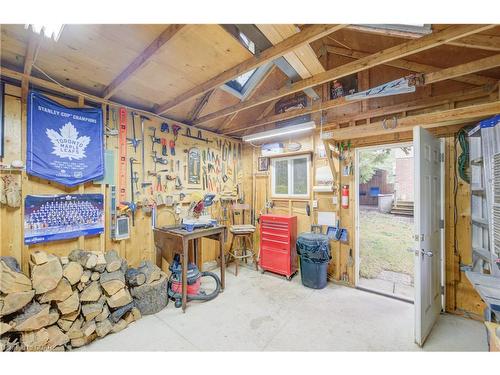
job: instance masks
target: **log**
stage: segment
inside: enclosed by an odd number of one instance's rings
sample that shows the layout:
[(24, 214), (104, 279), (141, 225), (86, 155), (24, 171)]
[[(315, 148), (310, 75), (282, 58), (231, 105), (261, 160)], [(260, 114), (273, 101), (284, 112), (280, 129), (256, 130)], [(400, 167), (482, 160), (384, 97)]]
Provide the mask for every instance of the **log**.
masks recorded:
[(102, 311), (100, 314), (95, 317), (95, 321), (98, 322), (100, 322), (109, 317), (110, 313), (108, 305), (105, 303), (103, 306)]
[(64, 267), (63, 272), (63, 276), (73, 285), (77, 284), (80, 280), (83, 274), (83, 268), (79, 263), (74, 261), (71, 261)]
[(98, 337), (103, 337), (109, 333), (112, 330), (113, 326), (112, 322), (108, 319), (103, 320), (103, 321), (96, 324), (96, 333)]
[(36, 331), (23, 332), (21, 336), (21, 343), (23, 351), (43, 351), (47, 349), (47, 345), (49, 338), (49, 334), (45, 328), (42, 328)]
[(123, 258), (122, 260), (120, 269), (123, 274), (125, 274), (128, 268), (128, 264), (127, 260)]
[(84, 268), (91, 270), (92, 269), (97, 265), (97, 261), (98, 259), (96, 254), (90, 253), (84, 266)]
[(35, 251), (30, 254), (30, 258), (32, 262), (36, 265), (41, 265), (45, 263), (49, 260), (49, 258), (46, 252), (42, 251)]
[(68, 264), (69, 262), (69, 258), (67, 256), (64, 256), (60, 257), (61, 264), (64, 266)]
[(35, 301), (33, 301), (25, 307), (20, 314), (19, 314), (10, 322), (14, 330), (19, 332), (26, 331), (34, 331), (49, 325), (48, 323), (54, 318), (49, 314), (50, 308), (50, 304), (44, 304), (42, 305)]
[(134, 318), (134, 322), (135, 321), (139, 320), (142, 316), (140, 310), (136, 307), (134, 307), (131, 311), (132, 314)]
[(18, 338), (14, 338), (12, 339), (9, 337), (5, 337), (1, 339), (0, 340), (0, 351), (2, 352), (6, 352), (19, 351), (19, 347)]
[(100, 273), (96, 271), (92, 272), (90, 279), (93, 281), (96, 281), (100, 279)]
[(0, 316), (4, 316), (15, 312), (21, 309), (27, 305), (33, 298), (36, 292), (32, 289), (32, 290), (28, 291), (12, 293), (5, 295), (0, 295)]
[(111, 273), (120, 269), (122, 265), (122, 259), (115, 250), (111, 250), (107, 252), (104, 254), (107, 265), (106, 266), (106, 271)]
[(124, 314), (131, 310), (134, 306), (134, 302), (133, 301), (128, 304), (124, 306), (113, 311), (109, 317), (109, 319), (112, 321), (110, 322), (116, 323), (122, 318)]
[(79, 318), (73, 322), (67, 332), (68, 337), (71, 339), (79, 338), (84, 336), (81, 328), (82, 328), (84, 321), (82, 318)]
[(86, 267), (87, 261), (91, 253), (83, 250), (78, 249), (74, 249), (68, 256), (69, 260), (72, 261), (79, 263), (82, 267)]
[(49, 258), (47, 262), (41, 265), (35, 265), (32, 270), (31, 275), (33, 285), (33, 289), (35, 289), (36, 294), (39, 294), (47, 292), (55, 288), (58, 284), (62, 277), (62, 266), (58, 258), (49, 254)]
[(101, 314), (103, 310), (104, 302), (99, 301), (92, 303), (88, 303), (82, 304), (81, 311), (82, 309), (82, 314), (85, 318), (85, 320), (89, 321), (95, 318), (100, 314)]
[(4, 257), (0, 262), (0, 292), (6, 294), (21, 292), (32, 291), (32, 282), (27, 276), (20, 272), (16, 271), (16, 268), (17, 262), (13, 263), (12, 261), (8, 259), (10, 257)]
[(116, 333), (128, 327), (128, 323), (123, 319), (120, 319), (119, 321), (115, 323), (112, 329), (112, 333)]
[(101, 287), (99, 281), (93, 281), (84, 289), (80, 295), (80, 301), (83, 302), (94, 302), (98, 300), (101, 296), (102, 294)]
[(165, 308), (168, 302), (167, 287), (168, 279), (165, 273), (161, 272), (161, 277), (160, 279), (149, 284), (147, 283), (137, 287), (131, 288), (131, 293), (134, 299), (136, 306), (142, 315), (155, 314)]
[(59, 311), (55, 308), (51, 308), (49, 311), (49, 315), (46, 326), (55, 324), (58, 320), (60, 317)]
[(53, 301), (64, 301), (72, 295), (72, 288), (70, 283), (66, 278), (61, 278), (61, 279), (55, 288), (45, 293), (39, 298), (39, 302), (42, 303)]
[(124, 274), (120, 271), (122, 270), (118, 270), (110, 273), (106, 272), (102, 273), (100, 279), (100, 283), (102, 287), (108, 296), (114, 295), (116, 293), (121, 289), (125, 287), (125, 279)]
[(83, 333), (83, 335), (87, 337), (89, 336), (96, 331), (96, 322), (93, 320), (92, 320), (84, 323), (81, 329)]
[(52, 325), (46, 328), (46, 329), (48, 333), (49, 337), (47, 344), (47, 346), (49, 350), (53, 350), (56, 348), (61, 347), (64, 349), (63, 345), (64, 345), (70, 341), (69, 337), (63, 332), (61, 330), (57, 325)]
[(85, 270), (82, 275), (80, 279), (80, 282), (84, 283), (84, 284), (91, 280), (90, 279), (92, 272), (89, 270)]
[(97, 262), (95, 267), (94, 268), (95, 271), (99, 273), (101, 273), (105, 271), (107, 263), (103, 252), (95, 252), (93, 253), (97, 255)]
[(131, 311), (127, 312), (123, 317), (123, 319), (128, 323), (126, 324), (130, 324), (134, 322), (135, 321), (134, 316)]
[(15, 272), (21, 272), (21, 270), (16, 258), (15, 258), (11, 256), (0, 256), (0, 261), (3, 261), (8, 268)]
[(146, 275), (142, 272), (135, 268), (128, 268), (128, 269), (125, 274), (125, 277), (127, 285), (131, 287), (139, 286), (145, 283), (146, 281)]
[(144, 273), (146, 276), (146, 283), (151, 283), (161, 278), (161, 273), (162, 273), (161, 269), (150, 261), (142, 261), (138, 267), (138, 271)]
[(71, 296), (66, 299), (66, 300), (59, 302), (57, 302), (57, 306), (60, 312), (65, 315), (71, 313), (79, 309), (80, 304), (78, 292), (74, 291)]
[(129, 292), (126, 288), (122, 288), (124, 289), (121, 289), (116, 293), (111, 296), (107, 297), (107, 302), (110, 308), (115, 309), (126, 305), (133, 301), (133, 300)]
[(62, 331), (67, 332), (69, 331), (73, 323), (73, 321), (71, 321), (63, 319), (59, 319), (57, 322), (58, 327), (62, 330)]
[(81, 282), (79, 282), (76, 287), (79, 292), (81, 292), (85, 289), (86, 285), (85, 283)]
[(0, 336), (12, 330), (12, 326), (11, 325), (0, 321)]
[(78, 309), (71, 313), (67, 314), (65, 314), (61, 315), (61, 319), (67, 320), (73, 322), (79, 315), (81, 311), (81, 304)]

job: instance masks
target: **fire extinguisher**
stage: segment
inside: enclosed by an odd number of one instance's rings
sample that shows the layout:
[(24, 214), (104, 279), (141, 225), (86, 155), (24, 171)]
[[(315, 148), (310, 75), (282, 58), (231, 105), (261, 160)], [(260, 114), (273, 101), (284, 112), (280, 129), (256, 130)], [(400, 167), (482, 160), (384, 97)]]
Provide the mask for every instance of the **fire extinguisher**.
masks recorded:
[(345, 209), (347, 209), (349, 206), (349, 186), (347, 185), (343, 185), (341, 192), (341, 207)]

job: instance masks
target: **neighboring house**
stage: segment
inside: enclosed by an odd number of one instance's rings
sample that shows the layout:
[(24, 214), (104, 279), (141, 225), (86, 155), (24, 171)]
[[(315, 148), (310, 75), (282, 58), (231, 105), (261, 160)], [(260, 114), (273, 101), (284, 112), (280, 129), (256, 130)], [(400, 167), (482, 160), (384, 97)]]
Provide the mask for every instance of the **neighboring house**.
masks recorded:
[(395, 182), (396, 200), (413, 201), (414, 199), (414, 185), (413, 187), (414, 175), (413, 148), (409, 149), (407, 154), (401, 149), (397, 149), (395, 153), (396, 158), (395, 177)]

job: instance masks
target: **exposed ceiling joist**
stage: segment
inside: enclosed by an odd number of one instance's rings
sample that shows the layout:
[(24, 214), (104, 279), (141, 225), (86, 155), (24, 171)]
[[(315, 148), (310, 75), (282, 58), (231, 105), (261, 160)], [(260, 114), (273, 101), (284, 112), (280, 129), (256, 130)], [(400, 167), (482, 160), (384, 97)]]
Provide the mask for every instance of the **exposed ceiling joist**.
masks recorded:
[[(323, 102), (315, 102), (309, 107), (290, 111), (260, 119), (243, 125), (237, 128), (227, 132), (224, 134), (233, 134), (244, 130), (253, 129), (274, 122), (281, 121), (308, 114), (348, 105), (365, 100), (369, 100), (370, 98), (351, 100), (346, 99), (346, 97), (342, 97)], [(453, 78), (479, 71), (489, 69), (500, 65), (500, 54), (467, 63), (429, 73), (424, 75), (424, 83), (426, 85)], [(498, 82), (494, 79), (493, 83)]]
[(456, 46), (471, 48), (481, 49), (486, 50), (500, 52), (500, 36), (484, 35), (477, 34), (475, 35), (471, 35), (453, 42), (449, 43), (450, 44)]
[(202, 124), (257, 105), (304, 90), (304, 89), (325, 83), (376, 66), (416, 53), (426, 50), (463, 37), (489, 29), (496, 25), (455, 25), (438, 32), (430, 34), (418, 39), (414, 39), (387, 49), (381, 51), (344, 65), (337, 67), (303, 80), (297, 82), (289, 86), (274, 90), (264, 95), (255, 98), (215, 112), (197, 119), (194, 124)]
[(198, 118), (200, 113), (207, 104), (212, 94), (213, 94), (214, 90), (210, 90), (202, 96), (196, 100), (196, 101), (188, 117), (188, 121), (191, 122)]
[(499, 54), (473, 61), (455, 66), (444, 69), (438, 71), (425, 74), (424, 79), (425, 84), (429, 84), (442, 81), (444, 80), (451, 79), (480, 71), (491, 69), (500, 66), (500, 54)]
[[(473, 35), (470, 35), (445, 44), (461, 47), (486, 50), (500, 52), (500, 36), (490, 35), (477, 34)], [(362, 32), (374, 34), (381, 34), (387, 36), (402, 38), (419, 38), (423, 35), (419, 33), (405, 32), (379, 28), (370, 28), (357, 25), (351, 25), (347, 27), (353, 30), (357, 30)]]
[(41, 34), (30, 34), (27, 48), (24, 60), (24, 66), (23, 71), (24, 75), (21, 81), (21, 88), (22, 98), (26, 98), (28, 92), (29, 86), (29, 79), (40, 46), (42, 38)]
[(392, 116), (398, 113), (407, 113), (413, 111), (425, 109), (430, 110), (433, 108), (445, 107), (452, 108), (458, 104), (472, 100), (476, 101), (481, 98), (496, 99), (498, 95), (495, 96), (494, 92), (498, 86), (484, 86), (471, 89), (463, 90), (445, 94), (410, 101), (389, 106), (383, 106), (379, 108), (370, 110), (352, 115), (343, 115), (329, 120), (329, 124), (324, 126), (323, 129), (328, 130), (338, 128), (340, 124), (354, 124), (358, 121), (380, 118), (386, 116)]
[[(398, 59), (386, 63), (384, 65), (407, 70), (412, 72), (421, 73), (430, 73), (442, 69), (431, 65), (419, 63), (402, 59)], [(452, 79), (461, 82), (480, 86), (488, 84), (494, 84), (498, 81), (492, 78), (473, 74), (459, 76)], [(325, 47), (328, 53), (330, 53), (353, 58), (358, 59), (363, 58), (369, 55), (369, 53), (365, 52), (350, 50), (345, 48), (326, 45)]]
[(110, 98), (119, 88), (122, 85), (138, 70), (174, 36), (186, 25), (180, 24), (174, 24), (169, 26), (135, 58), (103, 91), (102, 96), (106, 99)]
[(158, 106), (155, 110), (156, 113), (161, 114), (183, 103), (208, 91), (216, 88), (244, 73), (268, 63), (301, 46), (312, 42), (338, 30), (339, 30), (347, 25), (313, 25), (307, 26), (300, 32), (268, 49), (263, 51), (258, 55), (253, 56), (232, 68), (227, 70), (213, 78), (191, 89), (171, 100)]
[(354, 126), (334, 130), (333, 139), (336, 141), (388, 134), (389, 133), (397, 133), (407, 131), (415, 126), (421, 126), (425, 128), (431, 128), (440, 126), (456, 124), (461, 122), (478, 120), (482, 118), (500, 113), (500, 99), (492, 102), (479, 104), (453, 109), (400, 118), (397, 121), (394, 128), (391, 129), (392, 123), (386, 128), (383, 121), (366, 125)]

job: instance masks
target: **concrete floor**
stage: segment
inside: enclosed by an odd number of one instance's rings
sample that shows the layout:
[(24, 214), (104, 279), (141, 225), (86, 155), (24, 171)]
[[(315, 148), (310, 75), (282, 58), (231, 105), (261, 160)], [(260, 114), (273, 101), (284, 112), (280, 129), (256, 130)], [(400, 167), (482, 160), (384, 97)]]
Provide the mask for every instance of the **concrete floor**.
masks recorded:
[[(414, 351), (421, 350), (413, 341), (413, 329), (414, 309), (412, 304), (330, 283), (324, 290), (312, 290), (301, 285), (299, 276), (295, 276), (290, 283), (283, 278), (269, 273), (261, 274), (254, 270), (243, 268), (238, 277), (234, 277), (234, 265), (227, 272), (226, 290), (214, 300), (206, 303), (190, 302), (185, 314), (171, 303), (159, 313), (144, 317), (119, 333), (111, 334), (79, 350), (84, 351), (307, 351)], [(441, 316), (422, 350), (432, 351), (487, 351), (484, 325), (479, 322), (446, 314)]]

